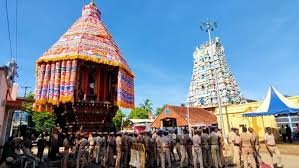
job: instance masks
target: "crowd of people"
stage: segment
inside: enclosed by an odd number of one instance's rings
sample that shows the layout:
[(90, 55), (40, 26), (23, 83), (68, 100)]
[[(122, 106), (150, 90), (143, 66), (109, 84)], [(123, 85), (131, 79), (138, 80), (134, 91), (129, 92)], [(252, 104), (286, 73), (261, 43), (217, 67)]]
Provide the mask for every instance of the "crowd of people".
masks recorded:
[[(70, 155), (76, 160), (76, 168), (83, 167), (89, 162), (93, 161), (103, 167), (125, 168), (130, 166), (131, 154), (131, 146), (135, 143), (144, 144), (145, 160), (146, 167), (162, 167), (162, 168), (175, 166), (176, 167), (184, 167), (189, 166), (197, 168), (212, 167), (219, 168), (229, 164), (224, 157), (224, 151), (230, 150), (233, 157), (233, 165), (246, 168), (250, 166), (254, 168), (259, 166), (261, 161), (259, 153), (259, 138), (252, 128), (242, 127), (242, 133), (239, 133), (239, 129), (233, 127), (229, 134), (228, 141), (228, 145), (225, 145), (225, 139), (220, 129), (214, 127), (207, 129), (199, 129), (193, 130), (191, 135), (186, 129), (179, 132), (173, 129), (165, 130), (158, 130), (152, 133), (148, 132), (137, 134), (123, 132), (111, 133), (103, 132), (85, 134), (81, 134), (66, 136), (63, 142), (64, 148), (62, 167), (68, 168)], [(281, 158), (275, 142), (274, 136), (271, 131), (271, 129), (267, 129), (265, 140), (266, 146), (271, 156), (275, 155), (278, 159), (278, 164), (281, 164)]]
[[(38, 163), (42, 161), (43, 157), (44, 150), (49, 140), (50, 139), (46, 139), (45, 134), (41, 134), (36, 138), (33, 134), (31, 135), (27, 133), (26, 136), (21, 136), (15, 137), (13, 136), (9, 137), (5, 144), (3, 148), (2, 156), (0, 162), (1, 163), (0, 168), (21, 167), (21, 168), (34, 167), (38, 165)], [(32, 151), (33, 145), (34, 144), (36, 144), (38, 151), (37, 150), (37, 155), (34, 155)]]
[(291, 128), (288, 124), (283, 125), (283, 123), (280, 128), (279, 132), (282, 137), (283, 142), (285, 143), (289, 142), (287, 143), (293, 143), (294, 140), (299, 139), (299, 126), (297, 123), (296, 126), (296, 130), (295, 128), (294, 133)]
[[(123, 168), (130, 167), (133, 155), (131, 149), (134, 144), (138, 144), (144, 146), (144, 158), (137, 158), (140, 160), (144, 159), (145, 167), (153, 168), (154, 167), (168, 168), (173, 167), (198, 167), (203, 168), (210, 167), (219, 168), (224, 167), (230, 164), (227, 158), (227, 150), (233, 156), (232, 165), (246, 168), (251, 166), (253, 168), (259, 167), (261, 160), (259, 153), (260, 146), (259, 142), (259, 138), (252, 128), (241, 127), (241, 134), (238, 128), (232, 128), (228, 136), (227, 144), (221, 130), (215, 127), (192, 130), (190, 134), (187, 128), (177, 132), (177, 129), (169, 129), (159, 130), (152, 132), (143, 132), (139, 134), (121, 132), (113, 133), (101, 132), (69, 134), (64, 134), (61, 167), (66, 168), (76, 166), (76, 168), (84, 167), (88, 164), (92, 162), (100, 167), (108, 167)], [(24, 139), (16, 138), (8, 142), (14, 142), (10, 144), (11, 148), (10, 155), (6, 155), (6, 159), (12, 157), (16, 160), (20, 160), (24, 166), (24, 158), (42, 161), (43, 152), (46, 142), (42, 134), (38, 139), (37, 143), (38, 149), (37, 156), (32, 155), (31, 149), (32, 147), (32, 141), (29, 137)], [(282, 163), (279, 151), (276, 145), (274, 136), (270, 128), (266, 128), (265, 144), (270, 156), (276, 158), (278, 166)], [(24, 155), (20, 155), (22, 149)]]

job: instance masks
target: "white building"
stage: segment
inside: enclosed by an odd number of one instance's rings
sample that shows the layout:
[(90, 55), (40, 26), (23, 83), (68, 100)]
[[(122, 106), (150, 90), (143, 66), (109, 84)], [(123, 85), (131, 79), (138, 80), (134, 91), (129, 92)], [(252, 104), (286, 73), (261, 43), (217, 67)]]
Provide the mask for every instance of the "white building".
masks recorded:
[[(211, 48), (208, 41), (199, 47), (197, 47), (193, 54), (194, 62), (192, 78), (191, 83), (189, 88), (188, 101), (191, 106), (210, 106), (215, 107), (218, 103), (217, 95), (216, 92), (215, 71), (216, 69), (219, 87), (219, 92), (221, 99), (222, 105), (232, 104), (236, 104), (241, 102), (242, 98), (236, 81), (230, 71), (226, 61), (224, 52), (224, 48), (220, 41), (221, 40), (217, 37), (211, 41)], [(209, 55), (209, 50), (211, 52)]]

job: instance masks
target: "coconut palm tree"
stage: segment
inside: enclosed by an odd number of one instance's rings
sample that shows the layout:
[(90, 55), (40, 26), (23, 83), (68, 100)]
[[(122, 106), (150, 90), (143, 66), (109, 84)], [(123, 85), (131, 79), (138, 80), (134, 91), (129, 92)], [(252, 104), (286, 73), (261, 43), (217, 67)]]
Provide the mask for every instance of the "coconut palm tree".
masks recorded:
[(145, 101), (139, 105), (140, 107), (141, 108), (148, 112), (150, 118), (151, 115), (152, 117), (153, 106), (152, 108), (153, 105), (150, 99), (145, 99), (147, 100), (143, 100)]

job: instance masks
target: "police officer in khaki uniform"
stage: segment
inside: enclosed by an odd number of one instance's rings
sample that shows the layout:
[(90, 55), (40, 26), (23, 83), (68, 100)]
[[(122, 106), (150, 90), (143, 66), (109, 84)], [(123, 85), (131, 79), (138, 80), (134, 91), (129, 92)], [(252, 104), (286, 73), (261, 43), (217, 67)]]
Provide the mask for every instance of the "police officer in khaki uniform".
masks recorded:
[(146, 167), (153, 168), (154, 166), (154, 162), (153, 158), (154, 160), (153, 149), (153, 143), (150, 132), (147, 132), (144, 138), (145, 151), (146, 155)]
[(187, 131), (185, 130), (183, 130), (183, 133), (179, 134), (178, 135), (178, 141), (180, 145), (180, 150), (181, 156), (180, 167), (184, 167), (184, 163), (186, 159), (186, 151), (185, 144), (186, 144), (185, 140), (186, 142), (185, 138), (185, 134), (187, 134)]
[(253, 137), (252, 134), (248, 133), (247, 134), (247, 129), (246, 127), (242, 127), (242, 133), (240, 137), (240, 145), (241, 155), (243, 159), (244, 164), (244, 168), (246, 168), (248, 167), (248, 163), (250, 162), (252, 167), (255, 168), (256, 168), (256, 163), (253, 155), (254, 147)]
[(268, 151), (272, 160), (273, 165), (274, 163), (274, 157), (277, 159), (275, 159), (277, 162), (277, 167), (282, 167), (281, 161), (281, 157), (280, 152), (277, 146), (276, 145), (275, 138), (270, 127), (267, 127), (266, 130), (265, 139), (264, 137), (265, 141), (265, 144)]
[(95, 146), (96, 154), (95, 158), (96, 160), (96, 164), (99, 164), (99, 161), (101, 157), (100, 153), (101, 155), (100, 149), (101, 151), (101, 146), (102, 134), (103, 133), (99, 132), (98, 131), (97, 136), (95, 139)]
[(209, 143), (209, 135), (207, 133), (207, 129), (203, 129), (203, 132), (201, 136), (202, 149), (203, 159), (203, 163), (204, 167), (209, 167), (211, 161), (210, 158), (211, 155)]
[[(157, 136), (153, 138), (155, 138), (155, 140), (157, 148), (157, 154), (156, 152), (157, 158), (157, 167), (159, 167), (161, 163), (161, 158), (162, 152), (161, 148), (162, 144), (161, 141), (162, 135), (162, 131), (159, 130), (157, 133)], [(164, 154), (163, 157), (165, 157)]]
[(255, 146), (254, 151), (254, 155), (257, 166), (258, 167), (259, 167), (260, 157), (259, 152), (260, 146), (259, 141), (259, 137), (255, 132), (253, 129), (254, 128), (249, 127), (248, 130), (252, 135), (253, 138), (254, 148)]
[(66, 168), (68, 167), (69, 153), (70, 148), (69, 150), (70, 147), (68, 137), (67, 135), (63, 141), (64, 152), (63, 153), (63, 162), (62, 160), (63, 166), (61, 167)]
[(161, 159), (161, 167), (164, 168), (165, 168), (165, 163), (166, 165), (165, 158), (166, 158), (168, 166), (168, 168), (171, 168), (171, 163), (170, 152), (170, 148), (171, 140), (168, 135), (168, 131), (164, 131), (164, 136), (162, 136), (161, 141), (160, 139), (162, 146), (162, 150), (161, 154), (162, 152)]
[(125, 133), (124, 132), (121, 138), (122, 144), (121, 143), (122, 149), (122, 161), (123, 167), (128, 167), (129, 163), (128, 161), (129, 149), (129, 144), (127, 144), (131, 142), (129, 142), (129, 138), (127, 134)]
[(107, 161), (108, 167), (110, 166), (114, 166), (115, 161), (114, 160), (114, 153), (115, 141), (114, 132), (110, 132), (109, 136), (108, 137), (107, 144), (108, 142), (107, 152), (108, 156)]
[(94, 137), (95, 133), (89, 133), (88, 141), (89, 143), (89, 149), (88, 153), (89, 151), (89, 155), (88, 159), (89, 161), (94, 159), (95, 145), (95, 138)]
[(218, 134), (216, 132), (219, 130), (216, 128), (211, 128), (210, 141), (211, 147), (212, 163), (213, 163), (215, 168), (217, 168), (222, 167), (221, 163), (219, 150), (220, 138)]
[(240, 140), (239, 129), (236, 128), (235, 131), (236, 136), (235, 136), (233, 140), (232, 138), (232, 141), (234, 145), (233, 150), (234, 148), (234, 152), (233, 163), (238, 167), (240, 167), (240, 161), (241, 163), (240, 156)]
[(87, 162), (87, 155), (88, 145), (88, 141), (84, 136), (84, 134), (79, 136), (81, 136), (80, 142), (79, 149), (77, 157), (77, 161), (76, 168), (80, 168), (80, 161), (82, 157), (82, 163), (81, 168), (83, 168)]
[[(228, 139), (228, 143), (230, 155), (233, 159), (234, 156), (234, 149), (233, 138), (234, 140), (236, 135), (235, 132), (235, 128), (231, 128), (231, 131), (229, 132)], [(233, 164), (235, 164), (234, 162)]]
[(203, 163), (202, 151), (201, 136), (200, 138), (201, 134), (201, 130), (195, 130), (195, 135), (193, 137), (193, 147), (192, 151), (193, 157), (193, 164), (194, 168), (197, 168), (197, 164), (199, 161), (200, 165), (200, 168), (204, 168)]
[(222, 130), (220, 129), (218, 129), (217, 133), (220, 138), (219, 148), (219, 152), (221, 163), (221, 165), (224, 165), (225, 164), (223, 151), (224, 147), (224, 137), (222, 133)]
[(171, 142), (170, 143), (170, 157), (172, 162), (176, 161), (175, 160), (174, 150), (175, 142), (175, 137), (174, 130), (172, 129), (170, 129), (168, 135), (169, 138)]
[(180, 145), (178, 137), (178, 132), (176, 129), (174, 134), (175, 142), (175, 147), (178, 155), (179, 161), (181, 160), (182, 156), (181, 157)]
[(189, 135), (188, 130), (184, 136), (185, 142), (185, 147), (188, 157), (188, 165), (192, 165), (193, 163), (192, 149), (193, 143), (191, 137)]
[[(120, 132), (119, 131), (116, 135), (115, 141), (116, 147), (116, 155), (115, 168), (121, 168), (121, 159), (123, 146), (122, 145), (123, 139), (122, 141), (122, 136)], [(123, 163), (124, 165), (126, 164), (124, 163)]]
[(107, 163), (108, 159), (108, 154), (107, 150), (108, 146), (107, 145), (107, 138), (108, 140), (107, 135), (109, 133), (105, 132), (104, 132), (102, 137), (101, 140), (101, 145), (100, 149), (101, 153), (100, 151), (101, 155), (101, 166), (105, 167)]

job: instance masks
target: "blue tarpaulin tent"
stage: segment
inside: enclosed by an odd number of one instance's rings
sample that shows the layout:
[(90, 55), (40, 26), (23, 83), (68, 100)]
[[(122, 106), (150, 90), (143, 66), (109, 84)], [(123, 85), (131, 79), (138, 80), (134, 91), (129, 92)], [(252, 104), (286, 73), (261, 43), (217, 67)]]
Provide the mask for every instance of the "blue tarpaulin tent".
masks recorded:
[(293, 104), (284, 96), (273, 87), (271, 87), (273, 86), (269, 87), (268, 92), (265, 98), (262, 103), (256, 110), (252, 112), (245, 113), (241, 116), (246, 117), (261, 117), (264, 129), (265, 129), (263, 116), (275, 116), (286, 115), (287, 117), (287, 122), (291, 129), (293, 124), (291, 115), (293, 115), (297, 113), (299, 113), (299, 107), (295, 104)]
[(273, 87), (269, 87), (267, 95), (261, 105), (254, 111), (243, 114), (244, 117), (256, 117), (260, 116), (279, 115), (287, 115), (295, 113), (299, 113), (299, 107), (297, 107), (289, 102), (287, 98), (286, 98), (274, 88)]

